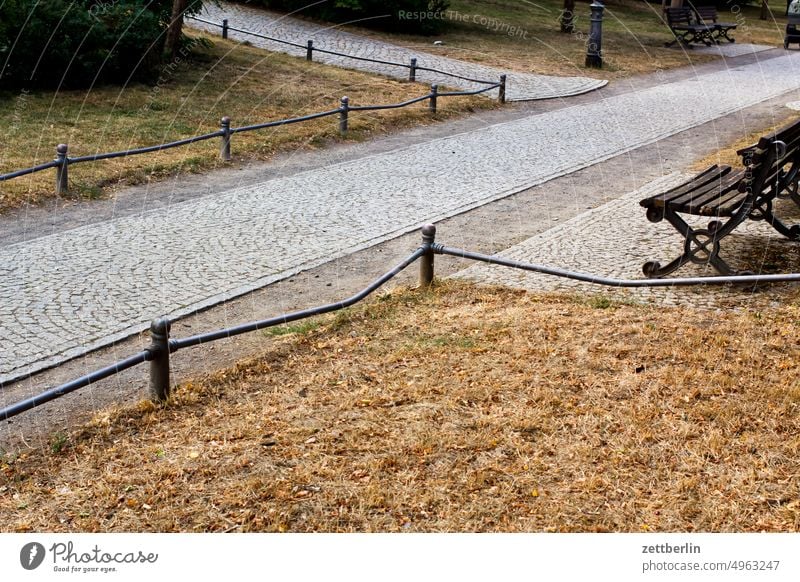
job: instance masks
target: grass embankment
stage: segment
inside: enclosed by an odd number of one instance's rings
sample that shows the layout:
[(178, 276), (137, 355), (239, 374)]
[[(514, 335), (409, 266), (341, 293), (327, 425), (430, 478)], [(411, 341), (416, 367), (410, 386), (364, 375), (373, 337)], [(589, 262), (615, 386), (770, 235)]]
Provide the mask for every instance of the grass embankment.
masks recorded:
[(740, 150), (757, 143), (760, 138), (780, 129), (800, 119), (800, 112), (789, 110), (787, 107), (785, 117), (782, 117), (779, 123), (774, 123), (758, 131), (750, 132), (731, 143), (727, 144), (716, 152), (697, 161), (690, 166), (690, 170), (701, 171), (714, 164), (723, 165), (728, 165), (734, 168), (742, 168), (742, 158), (736, 153)]
[[(443, 33), (430, 39), (398, 34), (386, 35), (360, 30), (364, 34), (376, 35), (430, 52), (468, 61), (526, 72), (572, 76), (588, 76), (611, 79), (711, 61), (718, 57), (676, 47), (665, 48), (664, 44), (673, 38), (668, 28), (661, 20), (661, 4), (619, 0), (605, 3), (602, 44), (604, 55), (604, 67), (601, 71), (584, 67), (590, 20), (589, 2), (576, 2), (576, 30), (571, 34), (560, 32), (559, 18), (563, 8), (563, 0), (538, 0), (534, 2), (522, 2), (518, 0), (451, 0), (447, 19), (448, 25)], [(773, 20), (759, 21), (760, 7), (746, 5), (738, 15), (720, 8), (720, 19), (738, 24), (738, 29), (732, 34), (738, 43), (755, 43), (782, 47), (785, 25), (784, 6), (775, 6), (778, 11)], [(432, 46), (433, 39), (444, 41), (444, 46)]]
[[(138, 84), (122, 87), (96, 87), (91, 90), (5, 94), (0, 95), (0, 117), (9, 121), (0, 144), (0, 174), (53, 160), (57, 143), (68, 143), (71, 157), (152, 145), (217, 131), (221, 117), (230, 116), (235, 127), (336, 109), (342, 96), (347, 95), (352, 105), (397, 103), (429, 92), (429, 86), (410, 84), (374, 75), (339, 69), (214, 38), (212, 47), (205, 49), (196, 44), (193, 56), (166, 65), (157, 84), (153, 86)], [(119, 185), (142, 183), (183, 172), (199, 172), (224, 165), (218, 158), (220, 138), (152, 154), (70, 166), (70, 182), (73, 196), (96, 197)], [(340, 141), (337, 115), (319, 120), (232, 136), (234, 161), (269, 159), (274, 154), (301, 148), (317, 148), (331, 141)], [(403, 127), (432, 122), (426, 102), (386, 112), (352, 112), (347, 140), (357, 140)], [(54, 169), (0, 183), (0, 209), (54, 197)], [(482, 96), (440, 99), (438, 120), (478, 109), (495, 107), (494, 102)]]
[(210, 376), (180, 385), (166, 408), (148, 404), (100, 413), (92, 423), (72, 433), (55, 435), (50, 447), (0, 461), (0, 522), (5, 531), (793, 531), (800, 527), (800, 354), (795, 340), (800, 332), (800, 310), (795, 300), (768, 312), (700, 312), (589, 301), (449, 282), (430, 291), (401, 291), (279, 337), (265, 338), (264, 355)]

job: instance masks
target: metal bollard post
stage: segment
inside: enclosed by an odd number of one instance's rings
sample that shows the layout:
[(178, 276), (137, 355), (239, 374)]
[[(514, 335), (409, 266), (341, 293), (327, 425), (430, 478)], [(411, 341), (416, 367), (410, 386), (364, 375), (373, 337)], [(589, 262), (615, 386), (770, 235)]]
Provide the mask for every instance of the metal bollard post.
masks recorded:
[(313, 59), (313, 40), (309, 40), (307, 41), (307, 45), (306, 60), (308, 61), (312, 61)]
[(153, 399), (159, 401), (164, 401), (168, 398), (170, 391), (170, 374), (169, 333), (171, 325), (168, 319), (164, 317), (155, 319), (151, 323), (150, 331), (151, 335), (151, 344), (147, 349), (152, 355), (150, 362), (150, 392)]
[(430, 101), (429, 105), (429, 109), (431, 113), (435, 114), (437, 109), (437, 105), (438, 85), (434, 84), (431, 87)]
[(55, 161), (60, 164), (56, 167), (56, 179), (55, 192), (57, 196), (68, 194), (68, 168), (69, 160), (67, 155), (68, 153), (68, 144), (59, 144), (56, 149), (56, 156)]
[(220, 126), (223, 133), (222, 138), (222, 142), (220, 148), (220, 156), (223, 161), (231, 161), (231, 131), (230, 127), (231, 119), (227, 116), (223, 116), (220, 122)]
[(415, 58), (411, 58), (410, 61), (409, 78), (409, 82), (414, 82), (416, 81), (416, 77), (417, 59)]
[(222, 38), (224, 39), (228, 39), (228, 19), (223, 19), (222, 24)]
[(434, 224), (426, 224), (421, 228), (423, 245), (428, 247), (425, 255), (420, 258), (420, 276), (419, 283), (420, 287), (427, 287), (432, 284), (434, 276), (434, 253), (431, 247), (435, 240), (436, 228)]
[(591, 11), (590, 24), (590, 32), (587, 47), (587, 53), (585, 63), (585, 67), (596, 68), (602, 68), (603, 61), (602, 56), (602, 24), (604, 5), (597, 0), (594, 0), (590, 6)]
[(339, 130), (341, 134), (345, 134), (347, 132), (348, 126), (349, 99), (346, 95), (341, 98), (341, 104), (339, 118)]
[(506, 101), (506, 86), (507, 76), (504, 74), (500, 76), (500, 83), (498, 97), (498, 101), (503, 105)]

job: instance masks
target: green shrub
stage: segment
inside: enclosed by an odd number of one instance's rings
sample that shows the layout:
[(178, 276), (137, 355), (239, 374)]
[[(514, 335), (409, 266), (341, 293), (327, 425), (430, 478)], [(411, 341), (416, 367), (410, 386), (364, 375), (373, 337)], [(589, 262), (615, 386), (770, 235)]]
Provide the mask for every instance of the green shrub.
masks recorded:
[(165, 31), (171, 16), (172, 0), (76, 0), (70, 3), (59, 0), (2, 0), (0, 7), (0, 89), (20, 87), (47, 88), (61, 87), (68, 88), (86, 87), (99, 83), (124, 83), (130, 80), (147, 81), (156, 79), (164, 45)]

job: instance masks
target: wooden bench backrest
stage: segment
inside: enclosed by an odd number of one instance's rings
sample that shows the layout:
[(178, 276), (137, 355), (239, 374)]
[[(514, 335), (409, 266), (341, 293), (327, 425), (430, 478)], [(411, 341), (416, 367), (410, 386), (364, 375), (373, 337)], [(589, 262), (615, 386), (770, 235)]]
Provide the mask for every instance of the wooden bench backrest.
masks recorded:
[(743, 181), (740, 191), (748, 187), (758, 195), (777, 180), (785, 164), (800, 159), (800, 120), (793, 123), (760, 138), (755, 145), (743, 151), (743, 162), (748, 172), (747, 179)]
[(718, 19), (718, 12), (715, 6), (701, 6), (699, 7), (695, 7), (694, 9), (698, 19), (699, 20), (706, 23), (716, 23)]
[(693, 24), (693, 15), (691, 9), (684, 7), (665, 7), (665, 13), (667, 20), (668, 26), (679, 25), (688, 25)]

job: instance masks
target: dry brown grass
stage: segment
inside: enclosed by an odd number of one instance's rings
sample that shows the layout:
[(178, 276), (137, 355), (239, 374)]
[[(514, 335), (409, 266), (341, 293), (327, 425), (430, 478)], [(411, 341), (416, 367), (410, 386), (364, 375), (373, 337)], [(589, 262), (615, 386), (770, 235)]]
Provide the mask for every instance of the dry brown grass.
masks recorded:
[(794, 531), (800, 526), (800, 355), (796, 340), (800, 331), (800, 309), (795, 299), (769, 312), (710, 312), (642, 307), (447, 282), (428, 292), (403, 290), (285, 336), (266, 338), (263, 356), (179, 386), (171, 403), (161, 409), (150, 404), (99, 413), (92, 423), (67, 435), (56, 435), (50, 449), (28, 451), (0, 462), (0, 522), (6, 531)]
[(726, 145), (716, 152), (697, 161), (690, 166), (689, 170), (701, 171), (714, 164), (723, 165), (729, 165), (735, 168), (740, 168), (742, 162), (741, 158), (736, 152), (756, 143), (759, 138), (783, 127), (800, 119), (800, 112), (786, 110), (790, 112), (782, 117), (779, 123), (772, 124), (757, 131), (751, 132), (733, 142)]
[[(320, 64), (215, 38), (211, 48), (196, 47), (193, 56), (166, 65), (157, 85), (132, 84), (126, 87), (96, 87), (91, 90), (0, 94), (0, 117), (9, 121), (0, 144), (0, 174), (52, 161), (57, 143), (69, 143), (71, 157), (149, 146), (217, 131), (221, 117), (228, 115), (236, 127), (310, 114), (337, 108), (341, 97), (347, 95), (352, 105), (397, 103), (426, 94), (430, 87)], [(344, 139), (338, 134), (338, 116), (287, 126), (237, 134), (232, 137), (233, 163), (269, 159), (278, 153), (304, 149), (317, 149), (338, 141), (364, 139), (406, 127), (422, 125), (478, 110), (496, 107), (496, 102), (481, 96), (440, 99), (436, 118), (427, 111), (427, 102), (389, 111), (351, 113), (348, 134)], [(150, 182), (180, 173), (207, 171), (225, 165), (218, 157), (220, 138), (155, 153), (75, 165), (70, 168), (71, 195), (90, 198), (102, 196), (121, 186)], [(0, 210), (54, 197), (55, 169), (0, 183)]]

